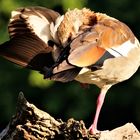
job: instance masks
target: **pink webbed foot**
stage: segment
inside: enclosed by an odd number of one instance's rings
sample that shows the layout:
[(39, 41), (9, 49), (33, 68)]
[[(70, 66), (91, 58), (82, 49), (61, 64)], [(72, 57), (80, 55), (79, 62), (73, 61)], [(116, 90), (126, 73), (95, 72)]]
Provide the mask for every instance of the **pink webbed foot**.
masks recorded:
[(100, 133), (99, 129), (98, 131), (97, 128), (92, 124), (89, 129), (90, 134), (96, 134)]

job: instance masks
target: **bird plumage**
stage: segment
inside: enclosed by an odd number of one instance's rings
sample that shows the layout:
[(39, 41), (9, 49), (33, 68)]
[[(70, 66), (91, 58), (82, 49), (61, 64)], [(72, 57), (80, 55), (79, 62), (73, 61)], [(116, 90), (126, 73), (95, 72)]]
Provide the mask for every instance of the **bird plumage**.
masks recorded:
[[(47, 43), (50, 38), (49, 23), (54, 22), (55, 22), (55, 19), (60, 15), (49, 9), (38, 7), (35, 8), (31, 7), (32, 8), (20, 8), (15, 11), (12, 12), (12, 16), (9, 23), (8, 28), (9, 32), (10, 40), (1, 45), (1, 49), (0, 54), (5, 57), (9, 60), (20, 65), (24, 67), (28, 67), (32, 69), (39, 70), (45, 65), (52, 65), (51, 59), (48, 63), (48, 57), (53, 60), (51, 57), (50, 52), (52, 52), (52, 47), (50, 47)], [(41, 57), (43, 58), (41, 62), (42, 63), (35, 64)], [(44, 35), (42, 35), (42, 32), (46, 32), (45, 38), (44, 39)], [(41, 26), (38, 28), (36, 27), (40, 24), (45, 26)], [(38, 20), (35, 23), (34, 20)], [(44, 63), (44, 60), (46, 64), (42, 64)], [(30, 20), (33, 19), (33, 21)], [(42, 66), (38, 66), (41, 65), (43, 65)], [(46, 30), (48, 31), (43, 31)], [(36, 61), (35, 63), (33, 62)]]
[(43, 74), (44, 78), (58, 81), (65, 82), (76, 80), (82, 83), (95, 84), (101, 89), (101, 93), (98, 99), (97, 109), (94, 122), (90, 129), (92, 133), (96, 132), (98, 119), (100, 110), (102, 106), (106, 93), (111, 86), (115, 84), (123, 81), (131, 77), (135, 73), (138, 68), (140, 64), (140, 47), (139, 42), (127, 25), (116, 19), (101, 13), (97, 13), (85, 8), (81, 9), (82, 10), (76, 9), (67, 11), (62, 17), (60, 14), (52, 10), (46, 8), (38, 7), (29, 7), (27, 8), (20, 8), (12, 12), (12, 16), (10, 20), (8, 28), (9, 32), (10, 40), (0, 45), (0, 55), (9, 60), (21, 66), (36, 70)]

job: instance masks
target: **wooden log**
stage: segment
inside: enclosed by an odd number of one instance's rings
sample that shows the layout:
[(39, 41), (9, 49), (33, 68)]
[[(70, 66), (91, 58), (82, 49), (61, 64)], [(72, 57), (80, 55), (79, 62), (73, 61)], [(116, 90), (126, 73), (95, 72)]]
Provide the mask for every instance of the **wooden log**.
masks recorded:
[(0, 133), (0, 140), (53, 140), (51, 139), (58, 140), (140, 140), (140, 134), (136, 127), (131, 123), (127, 123), (126, 125), (122, 126), (110, 131), (102, 131), (98, 134), (94, 135), (89, 134), (88, 128), (87, 130), (83, 121), (77, 121), (73, 119), (69, 119), (66, 123), (61, 120), (56, 120), (51, 116), (47, 113), (39, 109), (32, 104), (29, 103), (25, 98), (23, 94), (24, 93), (20, 93), (18, 98), (17, 109), (16, 113), (11, 119), (9, 123), (5, 129)]

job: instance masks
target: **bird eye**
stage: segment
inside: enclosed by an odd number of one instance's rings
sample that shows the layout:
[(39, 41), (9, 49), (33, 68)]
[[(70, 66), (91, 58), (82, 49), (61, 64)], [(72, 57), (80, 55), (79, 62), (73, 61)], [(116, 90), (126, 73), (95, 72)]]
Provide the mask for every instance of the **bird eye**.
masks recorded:
[(71, 40), (71, 35), (68, 39), (68, 44)]
[(53, 47), (55, 43), (51, 40), (48, 40), (48, 45), (51, 47)]

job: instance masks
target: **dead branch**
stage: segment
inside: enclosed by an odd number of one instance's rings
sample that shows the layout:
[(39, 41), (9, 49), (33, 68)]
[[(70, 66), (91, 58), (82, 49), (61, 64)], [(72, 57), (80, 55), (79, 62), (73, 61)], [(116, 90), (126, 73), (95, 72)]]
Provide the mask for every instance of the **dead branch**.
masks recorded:
[(126, 125), (122, 126), (110, 131), (103, 131), (99, 134), (95, 135), (90, 135), (88, 129), (87, 130), (83, 121), (77, 121), (73, 119), (69, 119), (66, 123), (61, 120), (56, 120), (47, 113), (39, 109), (32, 104), (29, 103), (24, 97), (23, 93), (20, 93), (18, 98), (17, 109), (16, 113), (11, 119), (9, 123), (5, 129), (0, 133), (0, 140), (50, 140), (54, 139), (61, 140), (140, 140), (140, 134), (136, 127), (131, 123), (127, 123)]

